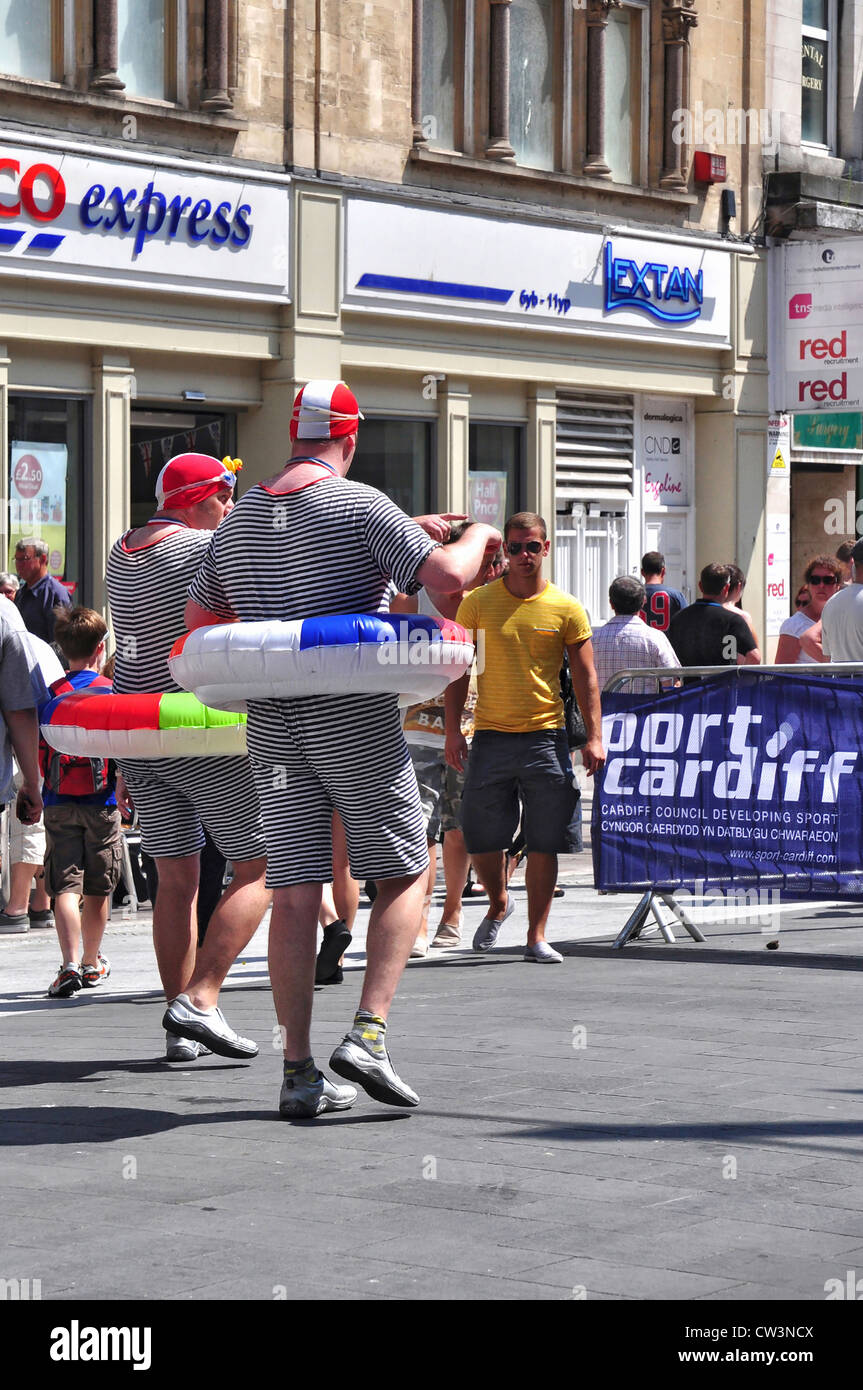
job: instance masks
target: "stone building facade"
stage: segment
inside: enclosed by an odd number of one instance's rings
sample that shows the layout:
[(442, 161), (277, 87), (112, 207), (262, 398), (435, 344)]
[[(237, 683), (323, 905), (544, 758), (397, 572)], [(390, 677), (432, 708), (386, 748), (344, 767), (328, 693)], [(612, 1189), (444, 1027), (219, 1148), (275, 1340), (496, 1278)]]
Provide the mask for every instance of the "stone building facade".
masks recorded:
[[(0, 255), (0, 427), (9, 457), (10, 528), (41, 520), (46, 489), (23, 496), (35, 483), (31, 456), (56, 483), (46, 510), (65, 514), (61, 569), (89, 601), (99, 601), (105, 546), (130, 518), (139, 519), (163, 454), (183, 441), (245, 458), (244, 483), (265, 475), (285, 456), (288, 408), (297, 383), (318, 375), (347, 378), (368, 417), (354, 470), (413, 510), (444, 508), (495, 518), (527, 505), (553, 524), (556, 579), (582, 595), (596, 620), (607, 616), (605, 592), (614, 573), (636, 569), (643, 549), (664, 549), (672, 579), (695, 595), (697, 570), (710, 559), (735, 559), (749, 573), (748, 606), (762, 616), (767, 557), (765, 537), (766, 316), (760, 114), (765, 109), (763, 0), (586, 0), (290, 0), (266, 5), (234, 0), (60, 0), (48, 34), (14, 33), (1, 49), (0, 203), (11, 207), (0, 230), (23, 235)], [(724, 155), (725, 183), (696, 180), (694, 153)], [(33, 250), (33, 238), (56, 224), (57, 245)]]

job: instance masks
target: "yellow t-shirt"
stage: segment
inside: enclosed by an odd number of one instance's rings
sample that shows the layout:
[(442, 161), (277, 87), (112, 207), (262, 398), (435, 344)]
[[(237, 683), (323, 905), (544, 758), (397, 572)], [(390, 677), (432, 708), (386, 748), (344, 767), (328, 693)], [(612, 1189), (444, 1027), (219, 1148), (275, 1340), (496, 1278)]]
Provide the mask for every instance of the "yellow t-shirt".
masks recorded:
[(564, 727), (564, 716), (559, 677), (565, 647), (591, 638), (592, 632), (583, 605), (549, 581), (539, 595), (524, 599), (511, 595), (502, 578), (469, 593), (459, 606), (456, 621), (476, 633), (477, 651), (478, 698), (475, 713), (476, 731), (531, 732)]

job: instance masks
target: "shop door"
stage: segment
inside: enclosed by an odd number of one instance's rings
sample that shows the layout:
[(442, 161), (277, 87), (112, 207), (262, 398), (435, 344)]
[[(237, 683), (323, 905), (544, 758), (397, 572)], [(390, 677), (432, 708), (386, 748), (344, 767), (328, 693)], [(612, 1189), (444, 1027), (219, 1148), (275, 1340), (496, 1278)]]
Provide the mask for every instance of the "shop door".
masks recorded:
[(560, 588), (578, 598), (585, 608), (592, 623), (605, 623), (612, 615), (608, 600), (608, 589), (613, 579), (626, 571), (626, 512), (604, 512), (590, 516), (584, 507), (575, 507), (572, 515), (559, 515), (555, 536), (555, 582)]
[(689, 567), (689, 511), (683, 512), (646, 514), (644, 520), (645, 551), (658, 551), (664, 555), (666, 568), (666, 581), (669, 585), (682, 591), (690, 602), (693, 597)]

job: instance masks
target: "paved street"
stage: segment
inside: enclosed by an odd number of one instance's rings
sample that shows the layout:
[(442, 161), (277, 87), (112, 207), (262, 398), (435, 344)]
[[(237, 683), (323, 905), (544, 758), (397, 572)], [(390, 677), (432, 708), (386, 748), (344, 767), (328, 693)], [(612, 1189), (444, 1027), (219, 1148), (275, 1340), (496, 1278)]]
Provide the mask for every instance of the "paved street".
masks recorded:
[[(114, 966), (110, 988), (56, 1003), (43, 997), (58, 955), (51, 931), (0, 940), (5, 1102), (0, 1181), (7, 1205), (3, 1278), (42, 1279), (42, 1299), (109, 1298), (186, 1299), (358, 1298), (824, 1300), (826, 1281), (863, 1268), (863, 1191), (859, 1163), (863, 1125), (862, 922), (856, 907), (816, 907), (784, 916), (779, 952), (767, 951), (758, 923), (714, 925), (702, 947), (680, 934), (674, 947), (655, 939), (613, 953), (609, 945), (635, 900), (595, 895), (583, 856), (564, 865), (565, 898), (556, 903), (550, 939), (567, 954), (563, 967), (524, 964), (518, 946), (525, 919), (524, 889), (498, 949), (487, 959), (467, 951), (410, 965), (392, 1017), (391, 1044), (397, 1067), (422, 1095), (414, 1113), (385, 1108), (362, 1095), (353, 1111), (303, 1123), (278, 1119), (280, 1061), (272, 1045), (274, 1014), (267, 985), (265, 926), (232, 972), (223, 999), (231, 1023), (260, 1042), (261, 1054), (250, 1066), (212, 1057), (184, 1069), (163, 1066), (161, 1013), (146, 914), (112, 923), (106, 945)], [(313, 1041), (321, 1063), (346, 1029), (359, 996), (368, 908), (363, 906), (344, 984), (317, 992)], [(478, 901), (466, 907), (467, 940), (484, 910)]]

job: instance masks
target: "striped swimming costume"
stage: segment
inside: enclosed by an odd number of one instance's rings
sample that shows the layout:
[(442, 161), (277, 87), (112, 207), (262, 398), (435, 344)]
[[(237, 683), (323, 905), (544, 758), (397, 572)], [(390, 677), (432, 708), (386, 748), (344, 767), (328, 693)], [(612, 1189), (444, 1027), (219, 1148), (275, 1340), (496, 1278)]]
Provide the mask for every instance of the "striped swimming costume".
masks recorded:
[[(264, 856), (265, 842), (254, 782), (248, 757), (225, 758), (179, 758), (148, 760), (122, 760), (120, 766), (139, 815), (143, 849), (155, 858), (190, 856), (205, 844), (203, 824), (224, 856), (239, 862)], [(118, 694), (179, 690), (169, 671), (167, 658), (174, 641), (186, 631), (184, 616), (188, 585), (210, 543), (211, 532), (181, 529), (130, 549), (124, 536), (115, 543), (109, 555), (106, 578), (116, 640), (114, 689)]]
[[(248, 701), (247, 743), (262, 809), (267, 842), (269, 887), (329, 881), (332, 876), (331, 813), (337, 807), (345, 826), (351, 871), (356, 879), (409, 876), (423, 871), (428, 861), (422, 810), (394, 695), (324, 695), (293, 700)], [(416, 574), (436, 543), (378, 490), (340, 478), (328, 478), (288, 493), (278, 495), (259, 485), (246, 493), (212, 536), (207, 554), (188, 591), (198, 605), (225, 620), (235, 616), (244, 621), (288, 620), (339, 613), (381, 611), (391, 575), (402, 592), (416, 592)]]

